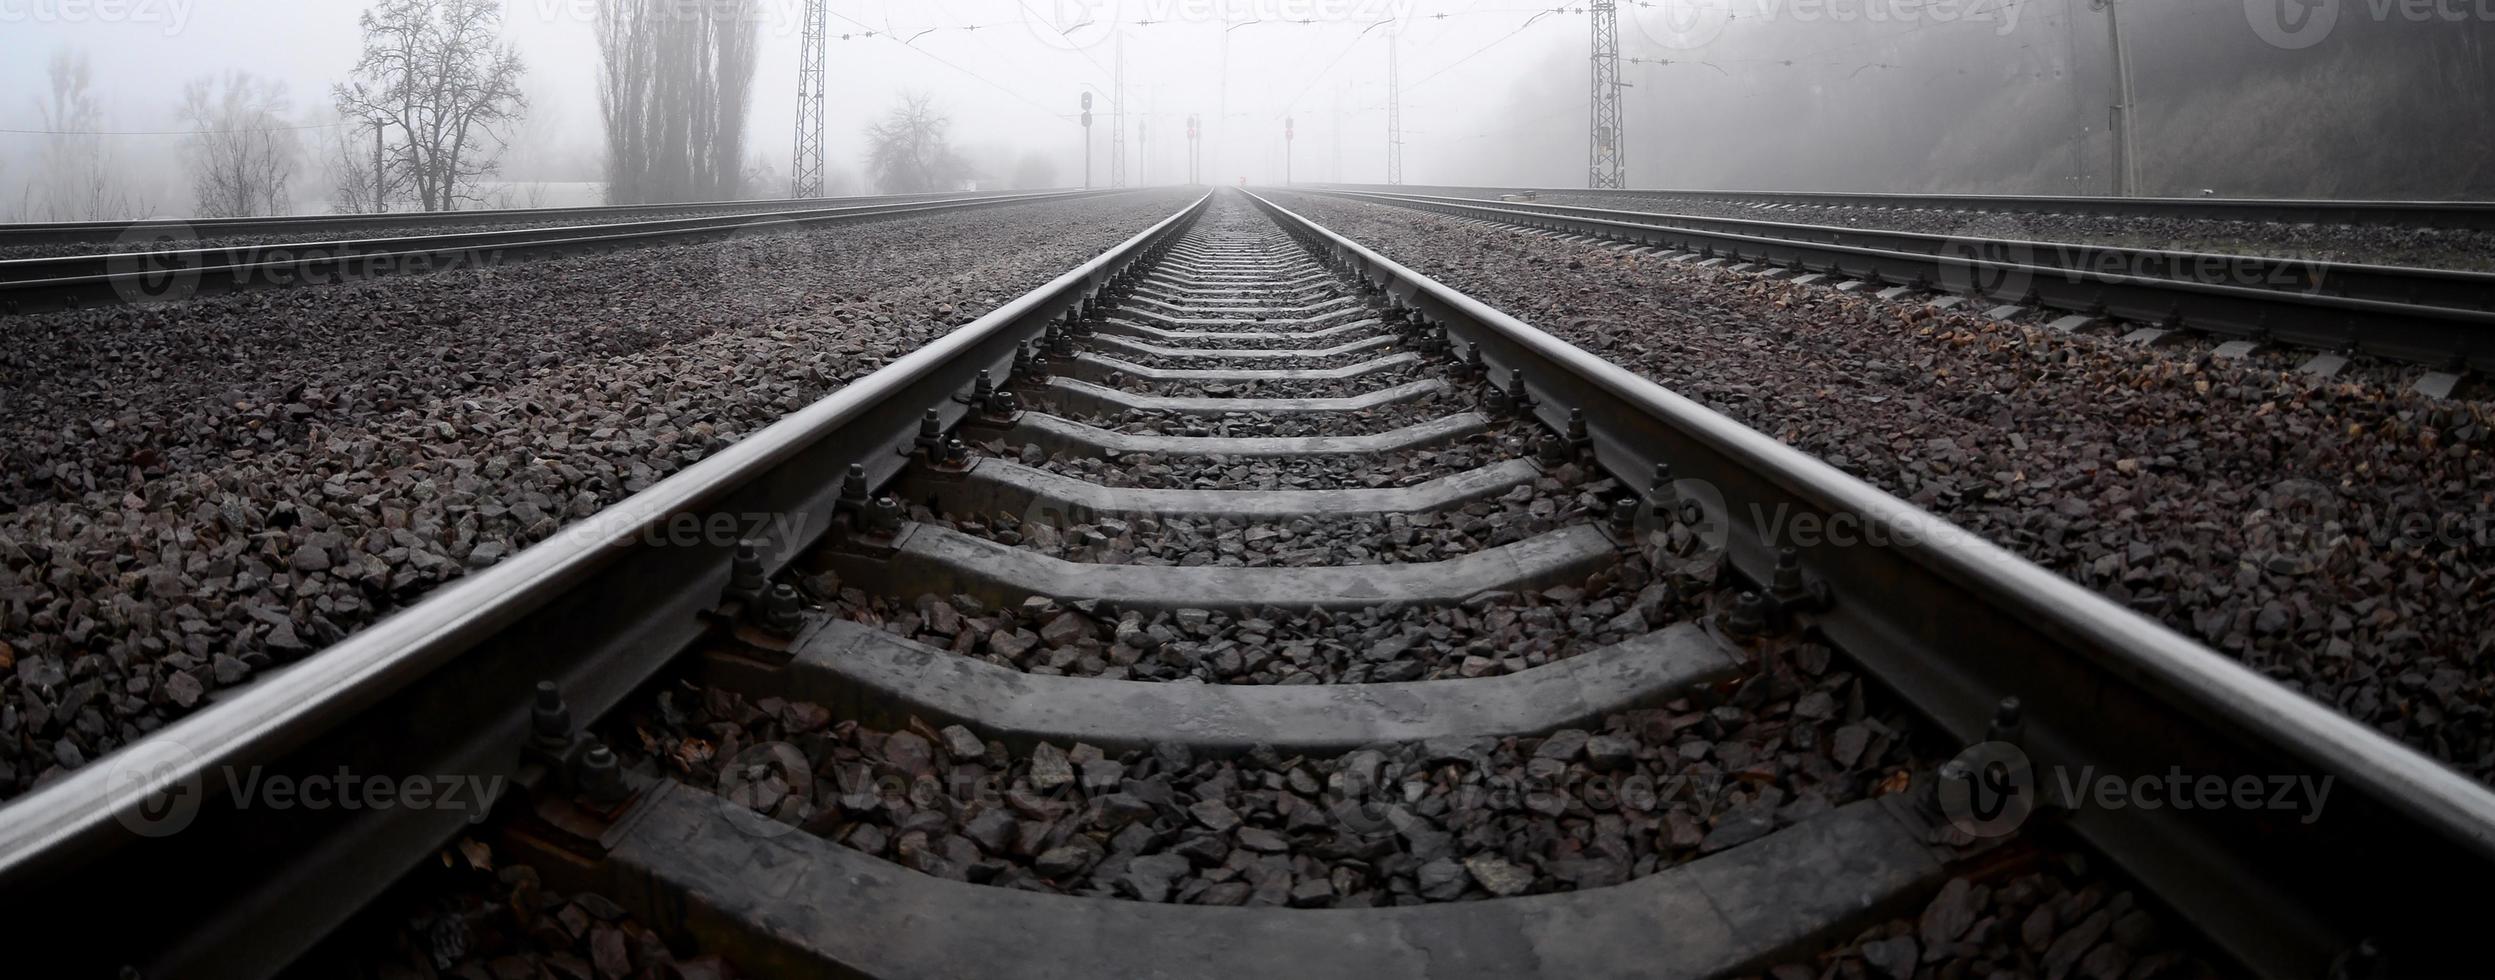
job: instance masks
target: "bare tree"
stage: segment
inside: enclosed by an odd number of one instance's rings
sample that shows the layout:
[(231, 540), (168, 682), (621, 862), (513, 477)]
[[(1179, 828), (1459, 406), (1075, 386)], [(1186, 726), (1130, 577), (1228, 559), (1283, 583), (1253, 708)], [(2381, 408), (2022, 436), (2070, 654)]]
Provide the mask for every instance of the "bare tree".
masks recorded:
[(935, 108), (929, 95), (912, 92), (903, 95), (901, 104), (867, 127), (868, 168), (878, 192), (893, 194), (923, 193), (951, 189), (968, 176), (970, 168), (949, 143), (951, 120)]
[(476, 182), (497, 172), (500, 151), (508, 146), (508, 133), (528, 108), (517, 82), (525, 70), (515, 48), (499, 40), (502, 7), (493, 0), (381, 0), (358, 18), (364, 45), (355, 72), (361, 83), (333, 85), (332, 94), (339, 111), (384, 133), (384, 165), (395, 181), (410, 189), (423, 210), (449, 210), (479, 199)]
[(195, 213), (203, 217), (232, 217), (280, 213), (297, 160), (299, 142), (282, 117), (289, 105), (283, 83), (237, 71), (197, 79), (186, 85), (179, 115), (194, 129), (183, 150), (195, 197)]
[(607, 138), (606, 176), (608, 202), (621, 204), (734, 199), (744, 178), (744, 147), (760, 24), (756, 0), (722, 0), (689, 5), (678, 0), (602, 0), (598, 9), (599, 91)]
[(95, 220), (129, 216), (133, 211), (131, 199), (116, 181), (116, 171), (100, 133), (104, 121), (100, 103), (91, 89), (91, 66), (84, 53), (63, 47), (54, 51), (47, 66), (48, 98), (36, 102), (47, 133), (37, 176), (30, 180), (28, 214), (40, 213), (50, 220)]

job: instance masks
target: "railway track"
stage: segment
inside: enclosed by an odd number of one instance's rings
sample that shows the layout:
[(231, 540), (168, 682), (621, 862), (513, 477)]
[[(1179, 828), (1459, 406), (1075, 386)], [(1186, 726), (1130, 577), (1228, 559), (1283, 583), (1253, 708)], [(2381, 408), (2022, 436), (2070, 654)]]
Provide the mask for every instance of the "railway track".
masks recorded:
[(1995, 318), (2028, 317), (2040, 308), (2064, 313), (2050, 323), (2057, 330), (2082, 330), (2117, 322), (2138, 342), (2153, 343), (2186, 328), (2239, 341), (2227, 354), (2238, 357), (2271, 342), (2321, 351), (2305, 370), (2333, 375), (2358, 353), (2423, 364), (2431, 368), (2420, 389), (2448, 392), (2461, 368), (2495, 369), (2495, 274), (1925, 234), (1874, 229), (1619, 211), (1550, 204), (1346, 191), (1318, 191), (1343, 198), (1588, 238), (1717, 265), (1746, 266), (1779, 276), (1811, 275), (1899, 296), (1925, 292), (1953, 294), (1943, 303), (1988, 302)]
[[(821, 227), (1085, 196), (1096, 192), (1045, 192), (936, 198), (862, 199), (869, 203), (799, 202), (793, 207), (766, 211), (718, 209), (718, 213), (405, 236), (154, 249), (0, 260), (0, 313), (30, 313), (125, 303), (144, 304), (240, 290), (338, 282), (405, 273), (486, 266), (524, 259), (777, 232), (800, 227)], [(594, 219), (628, 217), (632, 209), (589, 209), (579, 217)]]
[(694, 202), (663, 204), (400, 212), (348, 215), (297, 215), (250, 217), (17, 223), (0, 224), (0, 252), (31, 247), (236, 238), (287, 235), (382, 232), (412, 228), (428, 229), (546, 223), (603, 224), (658, 215), (689, 216), (813, 209), (965, 198), (978, 195), (948, 194), (866, 195), (779, 201)]
[[(35, 948), (67, 975), (130, 962), (144, 975), (257, 975), (289, 961), (476, 814), (436, 808), (278, 808), (241, 798), (230, 773), (440, 775), (498, 782), (496, 851), (758, 973), (894, 976), (1696, 976), (1769, 966), (2059, 838), (2102, 854), (2239, 964), (2273, 977), (2432, 971), (2475, 962), (2474, 908), (2414, 886), (2424, 869), (2466, 879), (2495, 865), (2495, 794), (2104, 599), (1251, 194), (1202, 200), (1068, 274), (584, 523), (10, 806), (0, 824), (0, 884), (27, 935), (65, 935), (106, 906), (123, 941), (111, 950)], [(2057, 773), (2147, 786), (2173, 772), (2194, 780), (2333, 780), (2326, 808), (2146, 808), (2056, 797)], [(1855, 533), (1791, 540), (1796, 521)]]
[(2364, 226), (2495, 231), (2495, 203), (2462, 201), (2321, 200), (2309, 199), (2108, 197), (2071, 195), (1975, 195), (1762, 191), (1728, 191), (1327, 184), (1312, 186), (1357, 190), (1441, 195), (1520, 194), (1526, 193), (1614, 199), (1626, 202), (1696, 201), (1801, 208), (1851, 208), (1874, 212), (1932, 212), (2019, 215), (2058, 214), (2137, 218), (2232, 221), (2284, 224)]

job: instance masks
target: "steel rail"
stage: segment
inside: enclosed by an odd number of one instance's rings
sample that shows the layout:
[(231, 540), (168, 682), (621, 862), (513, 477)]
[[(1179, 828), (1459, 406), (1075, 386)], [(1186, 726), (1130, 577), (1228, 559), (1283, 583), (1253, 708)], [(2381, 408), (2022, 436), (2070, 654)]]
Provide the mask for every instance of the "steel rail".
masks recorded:
[(50, 245), (193, 240), (352, 230), (382, 230), (400, 228), (450, 228), (554, 220), (628, 218), (648, 214), (755, 212), (992, 196), (972, 193), (936, 193), (932, 194), (866, 195), (805, 199), (443, 211), (413, 211), (347, 215), (293, 215), (216, 218), (154, 218), (130, 220), (0, 223), (0, 249)]
[[(2432, 365), (2461, 364), (2495, 370), (2495, 274), (2331, 264), (2001, 240), (1960, 239), (1886, 231), (1414, 196), (1321, 190), (1312, 193), (1730, 258), (2027, 304), (2077, 313), (2326, 350), (2346, 350)], [(2297, 284), (2296, 288), (2244, 285), (2180, 277), (2230, 266), (2243, 272), (2232, 278)], [(2478, 306), (2411, 302), (2410, 295)]]
[[(704, 632), (706, 613), (719, 603), (737, 542), (714, 536), (722, 518), (755, 544), (770, 573), (832, 524), (852, 464), (875, 486), (900, 471), (931, 405), (948, 426), (970, 410), (956, 398), (984, 374), (1003, 380), (1026, 344), (1165, 251), (1201, 214), (1207, 196), (1067, 273), (671, 477), (288, 668), (255, 681), (200, 711), (0, 809), (0, 895), (16, 935), (79, 935), (107, 908), (123, 955), (146, 976), (265, 976), (292, 960), (480, 813), (436, 808), (318, 810), (250, 801), (237, 790), (279, 775), (512, 777), (521, 767), (537, 682), (553, 681), (577, 719), (602, 716)], [(49, 949), (24, 946), (11, 955), (36, 962), (28, 975), (72, 975), (41, 968)]]
[(120, 302), (155, 303), (244, 289), (328, 283), (400, 273), (493, 265), (521, 258), (877, 220), (1115, 193), (1073, 191), (712, 215), (604, 224), (522, 228), (406, 237), (335, 240), (0, 260), (0, 312), (33, 312)]
[(1582, 409), (1598, 460), (1613, 473), (1642, 473), (1667, 463), (1687, 499), (1702, 501), (1710, 539), (1749, 580), (1770, 583), (1780, 548), (1793, 548), (1808, 576), (1831, 587), (1833, 602), (1802, 618), (1960, 739), (1983, 742), (2005, 696), (2024, 702), (2024, 722), (2015, 738), (2045, 799), (2058, 796), (2061, 779), (2216, 777), (2231, 787), (2243, 778), (2331, 777), (2339, 789), (2313, 818), (2264, 809), (2051, 808), (2050, 814), (2129, 871), (2246, 965), (2267, 976), (2316, 976), (2364, 942), (2386, 951), (2399, 971), (2432, 974), (2481, 962), (2479, 912), (2440, 889), (2416, 887), (2421, 875), (2468, 882), (2495, 872), (2495, 792), (2118, 604), (1789, 447), (1424, 276), (1260, 196), (1255, 202), (1320, 255), (1426, 318), (1491, 366), (1493, 379), (1523, 382), (1545, 424), (1563, 426), (1570, 409)]
[(2495, 230), (2495, 201), (2458, 201), (2120, 197), (2057, 195), (1955, 195), (1951, 194), (1552, 188), (1445, 185), (1381, 185), (1337, 183), (1304, 186), (1353, 190), (1442, 192), (1463, 195), (1514, 193), (1557, 194), (1625, 200), (1688, 200), (1892, 211), (2075, 215), (2291, 224), (2373, 226), (2478, 231)]
[[(2206, 253), (2082, 243), (1934, 234), (1871, 228), (1602, 209), (1537, 202), (1498, 202), (1495, 206), (1507, 210), (1673, 226), (1746, 235), (1928, 254), (1950, 259), (1984, 259), (2053, 268), (2066, 277), (2074, 270), (2124, 273), (2148, 277), (2201, 282), (2216, 281), (2280, 291), (2469, 310), (2495, 311), (2495, 273), (2376, 265), (2278, 257)], [(1473, 205), (1484, 203), (1470, 199), (1401, 194), (1374, 194), (1371, 198)], [(2017, 283), (1994, 284), (1986, 292), (2018, 295)]]

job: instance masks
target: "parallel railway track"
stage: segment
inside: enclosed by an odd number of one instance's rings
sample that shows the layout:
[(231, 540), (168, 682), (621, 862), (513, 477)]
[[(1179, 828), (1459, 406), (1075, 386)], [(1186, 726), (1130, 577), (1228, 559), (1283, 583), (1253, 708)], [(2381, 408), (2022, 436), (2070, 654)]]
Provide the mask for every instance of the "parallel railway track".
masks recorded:
[(2022, 195), (1884, 194), (1878, 193), (1486, 187), (1471, 186), (1330, 184), (1317, 186), (1370, 191), (1477, 196), (1485, 194), (1528, 193), (1614, 199), (1625, 202), (1693, 201), (1812, 208), (1852, 208), (1873, 211), (2024, 215), (2049, 214), (2319, 225), (2341, 225), (2495, 231), (2495, 203), (2464, 201), (2337, 200), (2195, 197), (2185, 198)]
[(779, 201), (692, 202), (663, 204), (397, 212), (348, 215), (297, 215), (253, 217), (9, 223), (0, 225), (0, 250), (44, 246), (79, 245), (337, 233), (378, 233), (411, 228), (433, 229), (545, 223), (598, 224), (635, 220), (655, 215), (691, 216), (813, 209), (963, 198), (977, 195), (944, 193), (903, 195), (866, 195)]
[(2002, 316), (2038, 306), (2068, 314), (2066, 329), (2106, 317), (2157, 330), (2184, 328), (2260, 343), (2275, 342), (2329, 352), (2370, 354), (2442, 368), (2495, 368), (2495, 274), (2190, 253), (2107, 246), (1948, 236), (1863, 228), (1619, 211), (1552, 204), (1353, 191), (1318, 191), (1355, 200), (1584, 236), (1733, 264), (1754, 263), (1789, 274), (1817, 274), (1900, 290), (1954, 293), (1998, 304)]
[[(564, 884), (597, 888), (660, 929), (762, 970), (883, 976), (1678, 976), (1760, 968), (1901, 906), (2006, 849), (1965, 823), (1973, 780), (2086, 769), (2097, 777), (2334, 778), (2338, 789), (2319, 813), (2081, 808), (2037, 818), (2102, 853), (2255, 973), (2317, 977), (2356, 953), (2422, 972), (2476, 962), (2475, 910), (2412, 885), (2422, 870), (2463, 881), (2495, 869), (2495, 794), (2115, 604), (1256, 196), (1199, 201), (1085, 265), (584, 523), (0, 811), (0, 886), (27, 935), (68, 935), (98, 907), (114, 907), (115, 949), (32, 949), (70, 973), (126, 962), (150, 976), (254, 975), (285, 963), (453, 833), (469, 814), (421, 810), (256, 810), (224, 791), (226, 771), (507, 776), (501, 840)], [(1821, 641), (1894, 693), (1944, 745), (2015, 744), (2028, 767), (1978, 773), (1896, 757), (1877, 781), (1831, 780), (1826, 808), (1595, 886), (1507, 899), (1505, 862), (1469, 867), (1454, 892), (1376, 890), (1426, 904), (1324, 909), (1362, 878), (1257, 877), (1272, 906), (1166, 904), (1168, 877), (1121, 878), (1146, 901), (973, 884), (929, 832), (897, 866), (867, 855), (838, 791), (758, 815), (704, 787), (614, 763), (626, 726), (604, 723), (656, 677), (830, 708), (833, 721), (904, 732), (919, 718), (951, 758), (1001, 763), (1096, 820), (1138, 805), (1114, 760), (1313, 758), (1328, 781), (1307, 789), (1338, 830), (1368, 814), (1406, 833), (1362, 748), (1440, 757), (1482, 738), (1549, 747), (1638, 708), (1755, 704)], [(1527, 655), (1421, 631), (1428, 678), (1389, 683), (1168, 683), (1169, 671), (1349, 673), (1295, 633), (1376, 616), (1379, 607), (1467, 610), (1467, 622), (1557, 621), (1617, 643)], [(1427, 560), (1346, 564), (1210, 545), (1235, 561), (1091, 562), (1196, 527), (1333, 542), (1381, 522), (1399, 536), (1503, 500), (1533, 517)], [(1290, 665), (1164, 663), (1208, 616), (1250, 618)], [(1045, 836), (1048, 854), (965, 853), (990, 881), (1079, 878), (1103, 856)], [(1401, 486), (1323, 485), (1324, 460), (1443, 453), (1452, 471)], [(738, 801), (822, 763), (765, 747), (722, 771)], [(1775, 529), (1800, 517), (1862, 529), (1845, 543), (1779, 541)], [(1041, 665), (1019, 633), (1017, 613), (1071, 626)], [(1244, 853), (1267, 847), (1215, 807), (1194, 819)], [(1120, 843), (1200, 857), (1205, 829)], [(1551, 750), (1546, 759), (1623, 759), (1617, 742)], [(1404, 845), (1376, 826), (1384, 850), (1355, 858), (1381, 877)], [(741, 540), (665, 533), (727, 515)], [(1283, 475), (1238, 489), (1209, 474), (1262, 466)], [(915, 608), (875, 629), (859, 602)], [(952, 613), (991, 629), (920, 628)], [(1286, 818), (1245, 813), (1270, 838)], [(952, 654), (906, 637), (954, 636)]]
[[(251, 288), (339, 282), (401, 273), (484, 266), (530, 258), (773, 233), (799, 227), (821, 227), (1079, 197), (1097, 192), (1045, 192), (932, 198), (870, 198), (847, 201), (799, 202), (773, 210), (742, 209), (658, 218), (634, 218), (632, 209), (590, 209), (579, 217), (598, 222), (403, 236), (139, 250), (0, 260), (0, 313), (30, 313), (125, 303), (155, 303)], [(453, 212), (474, 217), (488, 212)]]

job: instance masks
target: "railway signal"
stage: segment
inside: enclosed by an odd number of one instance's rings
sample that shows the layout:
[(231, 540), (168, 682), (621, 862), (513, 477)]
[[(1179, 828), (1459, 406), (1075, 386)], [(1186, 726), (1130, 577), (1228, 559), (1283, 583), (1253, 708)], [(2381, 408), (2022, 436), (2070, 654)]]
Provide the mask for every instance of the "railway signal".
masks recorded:
[(1188, 117), (1187, 124), (1188, 149), (1189, 157), (1188, 180), (1191, 185), (1201, 183), (1201, 123), (1199, 115), (1191, 113)]

